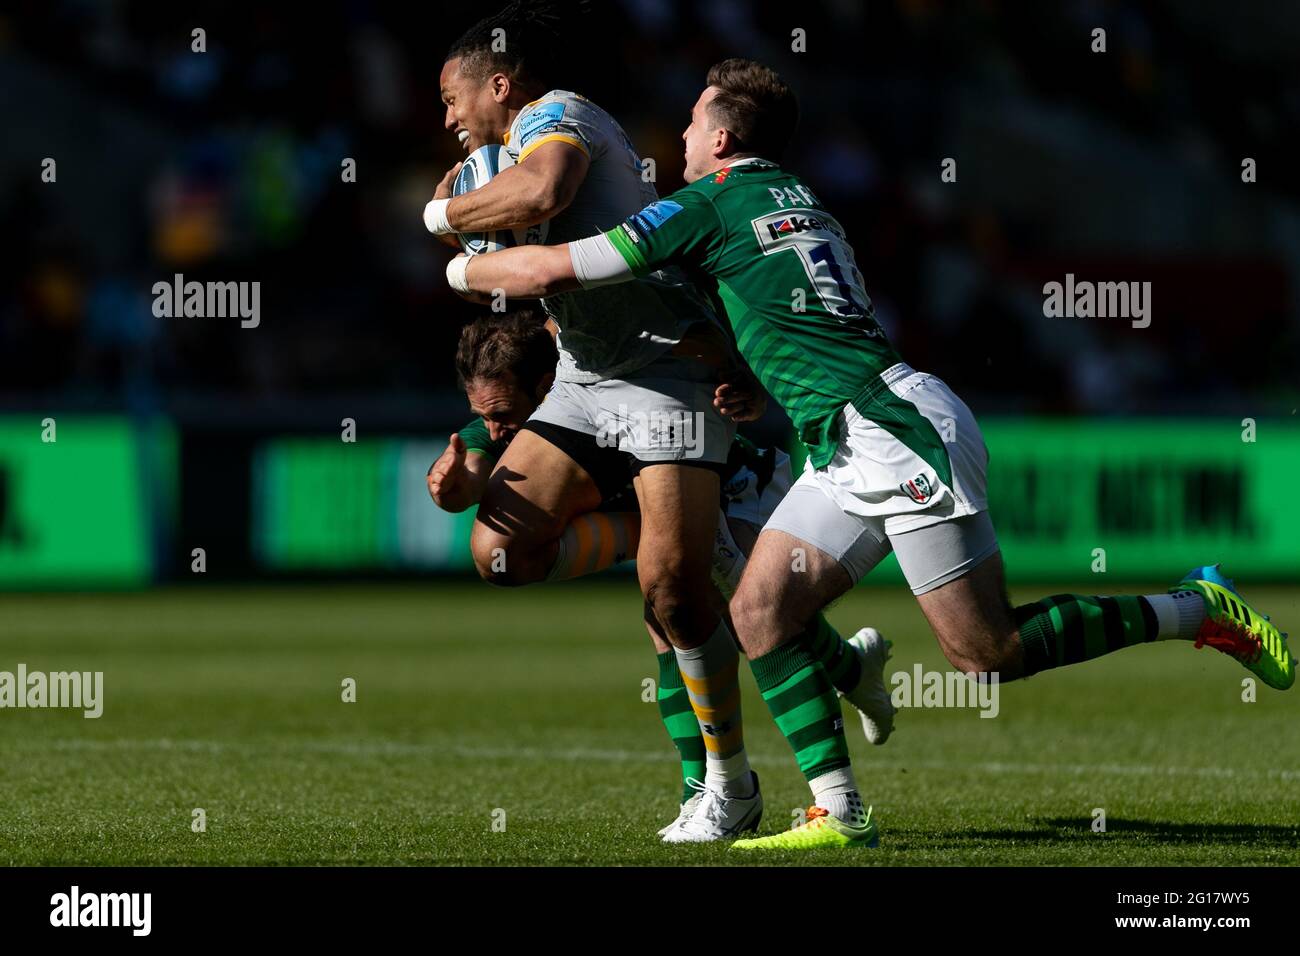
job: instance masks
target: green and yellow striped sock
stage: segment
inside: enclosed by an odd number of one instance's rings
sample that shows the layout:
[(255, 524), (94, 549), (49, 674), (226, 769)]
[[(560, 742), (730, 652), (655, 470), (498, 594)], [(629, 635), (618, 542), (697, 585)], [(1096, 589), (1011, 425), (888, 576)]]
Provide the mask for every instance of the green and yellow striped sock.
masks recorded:
[(1156, 614), (1148, 600), (1140, 596), (1091, 597), (1068, 594), (1059, 594), (1014, 609), (1014, 616), (1024, 654), (1024, 676), (1054, 668), (1093, 659), (1123, 648), (1157, 639), (1158, 623)]
[(657, 702), (661, 720), (680, 757), (683, 786), (681, 802), (685, 802), (695, 793), (686, 782), (690, 777), (703, 783), (706, 773), (705, 744), (673, 651), (658, 653), (659, 671)]
[(796, 638), (749, 662), (759, 689), (778, 727), (793, 749), (801, 771), (809, 782), (823, 775), (850, 765), (839, 701), (822, 665), (810, 652), (804, 641)]

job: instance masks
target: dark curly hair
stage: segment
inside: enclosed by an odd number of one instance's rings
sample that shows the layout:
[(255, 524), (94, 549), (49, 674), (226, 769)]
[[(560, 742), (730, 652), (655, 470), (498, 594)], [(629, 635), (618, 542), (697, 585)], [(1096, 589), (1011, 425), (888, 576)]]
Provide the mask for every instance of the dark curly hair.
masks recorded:
[[(480, 83), (495, 72), (503, 72), (524, 89), (543, 91), (548, 88), (558, 53), (565, 48), (561, 27), (571, 16), (588, 11), (588, 0), (512, 0), (502, 10), (476, 23), (451, 45), (443, 62), (460, 59), (460, 72), (467, 78)], [(494, 43), (497, 29), (502, 30), (503, 44)], [(503, 45), (504, 49), (494, 49), (494, 45)]]

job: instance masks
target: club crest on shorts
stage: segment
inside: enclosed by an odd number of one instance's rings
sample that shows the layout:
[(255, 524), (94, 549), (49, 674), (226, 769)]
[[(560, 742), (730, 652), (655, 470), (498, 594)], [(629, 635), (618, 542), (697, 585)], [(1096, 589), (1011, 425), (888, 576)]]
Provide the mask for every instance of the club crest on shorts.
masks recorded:
[(900, 484), (900, 489), (910, 498), (918, 503), (923, 504), (929, 501), (933, 494), (933, 489), (929, 481), (924, 474), (919, 474), (912, 479)]

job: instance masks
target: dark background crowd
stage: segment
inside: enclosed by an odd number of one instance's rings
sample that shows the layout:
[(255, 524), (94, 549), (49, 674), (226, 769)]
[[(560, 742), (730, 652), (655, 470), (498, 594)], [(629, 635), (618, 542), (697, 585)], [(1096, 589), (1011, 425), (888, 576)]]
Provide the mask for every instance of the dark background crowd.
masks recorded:
[[(710, 63), (733, 54), (758, 58), (780, 69), (800, 95), (804, 121), (787, 164), (804, 175), (847, 229), (879, 317), (909, 363), (944, 377), (980, 413), (1290, 415), (1297, 404), (1300, 327), (1300, 6), (1274, 3), (939, 0), (812, 0), (797, 4), (712, 0), (601, 0), (567, 28), (559, 86), (577, 90), (612, 112), (656, 170), (661, 195), (681, 186), (681, 132)], [(0, 406), (302, 419), (342, 403), (395, 423), (439, 427), (464, 417), (450, 361), (458, 329), (477, 312), (448, 291), (442, 271), (449, 252), (424, 231), (420, 213), (444, 171), (463, 155), (443, 124), (437, 77), (450, 42), (497, 3), (143, 4), (50, 0), (0, 11), (0, 223)], [(236, 319), (154, 317), (151, 287), (179, 272), (188, 280), (261, 281), (261, 326), (243, 330)], [(1125, 319), (1045, 317), (1042, 285), (1070, 273), (1083, 280), (1152, 282), (1152, 325), (1138, 330)], [(956, 159), (957, 182), (941, 182), (941, 162)], [(57, 160), (57, 182), (41, 181), (44, 158)], [(193, 28), (206, 30), (206, 53), (191, 51)], [(356, 183), (341, 181), (343, 158), (356, 160)], [(1243, 159), (1254, 159), (1257, 182), (1242, 182)], [(1092, 52), (1096, 28), (1105, 29), (1106, 52)], [(807, 50), (791, 50), (798, 29)]]

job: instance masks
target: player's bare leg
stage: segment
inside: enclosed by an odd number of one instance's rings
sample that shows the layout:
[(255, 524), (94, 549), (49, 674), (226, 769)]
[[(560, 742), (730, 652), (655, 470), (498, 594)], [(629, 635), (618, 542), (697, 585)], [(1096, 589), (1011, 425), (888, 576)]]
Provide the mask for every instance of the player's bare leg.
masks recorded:
[[(884, 671), (892, 645), (876, 628), (864, 627), (846, 641), (821, 612), (817, 613), (804, 632), (804, 638), (813, 654), (821, 663), (837, 693), (857, 710), (865, 737), (874, 745), (883, 745), (892, 734), (896, 710), (885, 686)], [(725, 573), (720, 566), (723, 562), (722, 556), (715, 551), (715, 579), (725, 598), (734, 596), (748, 559), (753, 553), (762, 526), (727, 516), (725, 527), (728, 537), (720, 532), (719, 539), (722, 549), (738, 551), (741, 557), (731, 560)]]
[(724, 616), (725, 606), (710, 581), (714, 534), (718, 516), (719, 477), (709, 469), (672, 463), (644, 465), (634, 482), (642, 517), (637, 564), (643, 595), (664, 637), (674, 646), (680, 670), (704, 738), (706, 751), (705, 793), (693, 817), (664, 836), (667, 842), (696, 842), (717, 839), (757, 827), (763, 805), (744, 750), (736, 645)]
[(1024, 656), (1006, 589), (1001, 554), (997, 552), (963, 576), (916, 598), (948, 661), (963, 673), (997, 673), (1001, 682), (1023, 676)]
[(666, 638), (678, 649), (692, 649), (704, 643), (717, 628), (722, 602), (713, 587), (699, 584), (710, 579), (713, 538), (718, 515), (719, 477), (710, 469), (667, 463), (644, 466), (633, 483), (641, 510), (641, 537), (637, 556), (639, 580), (648, 605), (652, 608)]
[(838, 561), (816, 547), (782, 531), (764, 531), (758, 537), (731, 605), (732, 615), (742, 647), (751, 660), (768, 654), (802, 634), (819, 610), (846, 592), (853, 582)]
[(574, 517), (594, 510), (601, 504), (601, 495), (588, 473), (561, 450), (534, 433), (524, 429), (511, 442), (492, 473), (480, 504), (470, 542), (477, 570), (484, 579), (498, 585), (520, 585), (544, 580), (555, 564), (561, 536)]

